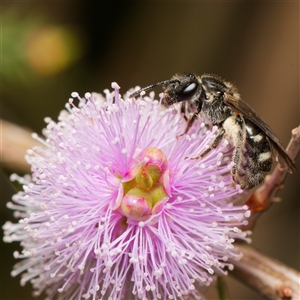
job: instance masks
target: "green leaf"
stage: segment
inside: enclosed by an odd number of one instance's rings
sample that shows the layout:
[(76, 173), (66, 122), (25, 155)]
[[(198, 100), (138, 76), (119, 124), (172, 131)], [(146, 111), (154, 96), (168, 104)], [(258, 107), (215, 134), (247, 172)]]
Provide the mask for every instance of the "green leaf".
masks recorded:
[(217, 281), (217, 288), (219, 296), (219, 299), (222, 300), (230, 300), (228, 293), (228, 289), (226, 285), (225, 280), (223, 278), (218, 276)]

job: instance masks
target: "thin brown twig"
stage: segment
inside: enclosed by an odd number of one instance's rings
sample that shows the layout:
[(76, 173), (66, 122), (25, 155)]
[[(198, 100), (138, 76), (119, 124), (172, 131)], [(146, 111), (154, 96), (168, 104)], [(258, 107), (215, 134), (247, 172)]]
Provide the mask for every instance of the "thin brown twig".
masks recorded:
[(1, 153), (0, 151), (1, 159), (1, 163), (6, 167), (12, 170), (26, 173), (30, 172), (30, 168), (29, 164), (25, 161), (25, 155), (27, 150), (32, 148), (35, 146), (40, 145), (39, 142), (33, 139), (29, 130), (19, 126), (3, 120), (0, 120), (1, 126)]
[(232, 261), (235, 267), (231, 274), (241, 281), (255, 290), (260, 294), (270, 300), (300, 300), (300, 273), (276, 260), (268, 257), (260, 253), (248, 245), (242, 244), (237, 244), (235, 245), (243, 254), (242, 260), (236, 261)]
[[(248, 225), (242, 227), (243, 230), (248, 230), (253, 228), (257, 219), (261, 214), (263, 212), (270, 207), (273, 202), (276, 202), (276, 195), (279, 190), (283, 188), (284, 184), (287, 174), (287, 170), (283, 169), (279, 163), (275, 168), (272, 174), (266, 177), (263, 185), (258, 188), (249, 198), (246, 203), (251, 211), (251, 215), (248, 220)], [(300, 150), (300, 125), (298, 127), (292, 130), (292, 137), (286, 149), (286, 151), (294, 162)]]

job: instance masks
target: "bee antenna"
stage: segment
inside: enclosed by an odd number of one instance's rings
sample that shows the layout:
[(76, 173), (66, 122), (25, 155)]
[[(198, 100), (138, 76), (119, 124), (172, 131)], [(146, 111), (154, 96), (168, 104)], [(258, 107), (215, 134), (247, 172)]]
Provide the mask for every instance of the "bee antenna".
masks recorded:
[(154, 84), (147, 86), (136, 91), (129, 96), (131, 98), (139, 95), (141, 92), (149, 90), (161, 85), (169, 84), (177, 82), (181, 83), (180, 82), (180, 81), (176, 79), (172, 79), (174, 80), (167, 80)]

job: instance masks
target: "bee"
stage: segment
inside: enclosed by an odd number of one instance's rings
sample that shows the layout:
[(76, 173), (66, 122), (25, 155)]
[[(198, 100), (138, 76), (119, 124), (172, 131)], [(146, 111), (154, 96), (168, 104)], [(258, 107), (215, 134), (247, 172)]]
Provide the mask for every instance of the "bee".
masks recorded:
[(181, 74), (175, 74), (170, 80), (166, 80), (146, 87), (134, 92), (130, 97), (134, 97), (138, 95), (142, 92), (161, 85), (164, 91), (163, 101), (166, 106), (170, 106), (176, 103), (182, 102), (181, 110), (187, 122), (185, 130), (182, 134), (187, 134), (200, 113), (214, 125), (219, 127), (214, 138), (205, 150), (193, 159), (201, 159), (213, 149), (217, 147), (223, 138), (227, 138), (233, 146), (233, 151), (232, 158), (233, 166), (231, 170), (231, 174), (234, 185), (239, 184), (242, 189), (249, 189), (261, 183), (266, 175), (271, 170), (272, 164), (272, 157), (276, 157), (280, 164), (291, 173), (295, 165), (283, 147), (279, 139), (273, 131), (246, 102), (242, 100), (236, 87), (232, 84), (215, 75), (205, 74), (200, 76), (190, 73), (185, 73)]

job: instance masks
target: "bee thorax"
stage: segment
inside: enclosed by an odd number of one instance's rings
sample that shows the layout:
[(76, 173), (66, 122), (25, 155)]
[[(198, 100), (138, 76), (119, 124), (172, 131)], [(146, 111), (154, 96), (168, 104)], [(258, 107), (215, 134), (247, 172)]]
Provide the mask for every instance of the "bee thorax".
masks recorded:
[(226, 105), (221, 101), (216, 100), (212, 102), (210, 102), (204, 101), (202, 107), (202, 114), (214, 124), (218, 124), (222, 122), (228, 118), (232, 115), (232, 111), (231, 108)]

